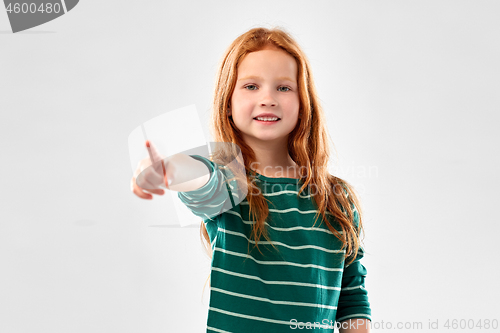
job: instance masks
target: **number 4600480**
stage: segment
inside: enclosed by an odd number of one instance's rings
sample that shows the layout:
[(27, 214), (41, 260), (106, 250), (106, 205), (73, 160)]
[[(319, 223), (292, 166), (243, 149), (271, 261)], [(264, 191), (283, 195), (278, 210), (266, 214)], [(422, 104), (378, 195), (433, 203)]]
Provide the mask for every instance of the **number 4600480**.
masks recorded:
[(452, 320), (448, 319), (443, 326), (448, 329), (467, 329), (465, 328), (472, 329), (474, 328), (479, 329), (498, 329), (498, 320), (494, 319), (493, 320), (485, 319), (474, 320), (472, 319), (467, 320), (463, 319), (460, 320), (456, 319)]
[(45, 13), (58, 13), (61, 11), (61, 7), (59, 3), (43, 3), (38, 6), (34, 3), (9, 3), (6, 9), (8, 13), (38, 13), (36, 12)]

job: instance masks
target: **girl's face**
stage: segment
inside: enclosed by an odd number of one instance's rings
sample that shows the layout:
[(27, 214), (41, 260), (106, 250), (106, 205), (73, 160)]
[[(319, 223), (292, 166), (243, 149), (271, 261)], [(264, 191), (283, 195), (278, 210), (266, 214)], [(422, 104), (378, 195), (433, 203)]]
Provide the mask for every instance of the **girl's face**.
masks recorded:
[[(297, 78), (297, 64), (294, 58), (285, 51), (272, 47), (266, 47), (265, 49), (247, 54), (239, 64), (237, 81), (231, 99), (231, 106), (230, 111), (236, 127), (241, 131), (244, 141), (251, 146), (255, 143), (286, 143), (290, 132), (294, 129), (298, 121), (299, 107), (299, 100)], [(264, 113), (269, 113), (280, 119), (275, 122), (264, 122), (253, 119)]]

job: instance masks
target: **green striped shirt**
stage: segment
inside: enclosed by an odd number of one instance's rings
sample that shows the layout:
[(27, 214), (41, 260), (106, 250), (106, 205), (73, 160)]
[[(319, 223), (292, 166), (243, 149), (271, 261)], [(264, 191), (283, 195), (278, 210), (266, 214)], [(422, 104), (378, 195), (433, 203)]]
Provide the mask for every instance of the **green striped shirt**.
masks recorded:
[[(341, 250), (341, 243), (321, 220), (321, 215), (313, 228), (317, 206), (313, 198), (314, 192), (310, 188), (297, 197), (302, 180), (289, 178), (270, 178), (256, 173), (254, 185), (258, 186), (269, 203), (269, 215), (265, 223), (271, 241), (259, 240), (260, 253), (250, 238), (253, 221), (250, 220), (248, 200), (234, 200), (236, 181), (224, 182), (233, 175), (228, 169), (198, 155), (189, 155), (206, 164), (211, 172), (209, 182), (197, 190), (178, 193), (179, 198), (193, 213), (203, 219), (210, 238), (213, 255), (211, 265), (211, 284), (207, 332), (291, 332), (300, 327), (321, 329), (322, 332), (333, 332), (333, 325), (344, 320), (355, 318), (371, 319), (371, 311), (364, 283), (366, 269), (359, 261), (364, 255), (361, 247), (355, 261), (346, 267), (343, 257), (346, 251)], [(339, 227), (333, 217), (327, 213), (334, 228)], [(359, 221), (359, 214), (355, 211), (355, 221)], [(222, 209), (229, 203), (231, 209)]]

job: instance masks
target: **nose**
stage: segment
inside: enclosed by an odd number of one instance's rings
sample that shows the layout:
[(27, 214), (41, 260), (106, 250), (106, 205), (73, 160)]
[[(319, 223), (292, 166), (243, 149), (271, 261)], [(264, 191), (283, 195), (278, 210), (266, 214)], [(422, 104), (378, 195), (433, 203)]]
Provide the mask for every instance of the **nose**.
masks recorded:
[(274, 92), (269, 90), (270, 89), (263, 89), (263, 95), (261, 99), (260, 106), (264, 107), (269, 106), (273, 106), (274, 108), (278, 104), (276, 99), (274, 95)]

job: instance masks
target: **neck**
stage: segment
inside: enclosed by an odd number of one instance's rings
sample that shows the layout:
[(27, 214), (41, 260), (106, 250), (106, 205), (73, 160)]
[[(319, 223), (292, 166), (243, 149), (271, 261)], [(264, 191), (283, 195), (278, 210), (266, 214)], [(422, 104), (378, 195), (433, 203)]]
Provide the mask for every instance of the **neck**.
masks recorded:
[(278, 178), (284, 177), (287, 178), (299, 178), (298, 166), (289, 155), (286, 142), (277, 143), (264, 142), (260, 143), (252, 143), (251, 148), (254, 150), (256, 161), (249, 167), (258, 173), (267, 177)]

